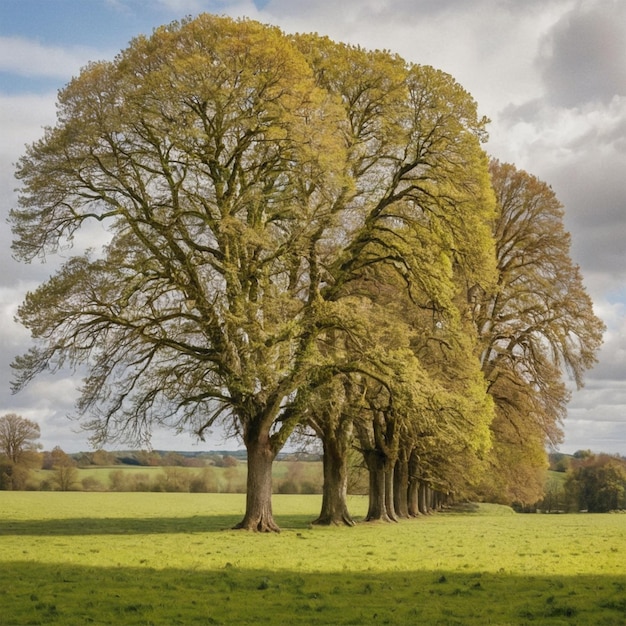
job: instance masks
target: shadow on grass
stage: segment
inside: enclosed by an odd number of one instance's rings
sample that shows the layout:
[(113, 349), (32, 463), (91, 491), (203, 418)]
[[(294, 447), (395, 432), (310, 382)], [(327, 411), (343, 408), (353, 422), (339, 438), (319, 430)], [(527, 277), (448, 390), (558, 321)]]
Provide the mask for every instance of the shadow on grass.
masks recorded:
[[(17, 536), (26, 535), (48, 536), (108, 534), (113, 535), (142, 534), (161, 534), (223, 531), (231, 529), (242, 519), (242, 515), (209, 515), (205, 516), (137, 518), (77, 518), (38, 520), (3, 520), (0, 524), (0, 536)], [(310, 515), (276, 515), (275, 518), (279, 526), (284, 529), (299, 529), (308, 528), (314, 517)]]
[(614, 625), (626, 623), (626, 576), (574, 576), (570, 577), (512, 576), (504, 574), (419, 571), (383, 573), (300, 572), (287, 570), (245, 570), (226, 563), (222, 568), (210, 570), (154, 569), (147, 567), (92, 567), (22, 562), (7, 562), (0, 573), (0, 623), (18, 626), (25, 624), (151, 624), (155, 625), (192, 624), (305, 624), (309, 625), (350, 624), (539, 624)]

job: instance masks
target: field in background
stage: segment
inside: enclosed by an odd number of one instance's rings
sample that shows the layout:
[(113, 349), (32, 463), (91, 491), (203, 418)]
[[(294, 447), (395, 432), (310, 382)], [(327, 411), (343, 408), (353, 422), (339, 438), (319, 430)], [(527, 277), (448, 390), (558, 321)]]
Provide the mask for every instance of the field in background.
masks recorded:
[[(309, 525), (319, 510), (320, 496), (274, 496), (274, 510), (283, 533), (264, 535), (229, 530), (244, 512), (243, 494), (1, 492), (0, 501), (0, 624), (143, 624), (163, 625), (180, 624), (540, 624), (613, 625), (626, 623), (626, 515), (517, 515), (505, 507), (478, 505), (397, 524), (360, 524), (353, 528), (314, 528)], [(349, 507), (357, 518), (365, 514), (367, 499), (352, 496)]]
[[(208, 493), (245, 493), (247, 463), (237, 460), (233, 465), (224, 467), (209, 465), (203, 467), (114, 465), (110, 466), (93, 466), (75, 469), (75, 478), (72, 483), (70, 491), (159, 491)], [(307, 494), (322, 493), (322, 463), (318, 461), (275, 461), (273, 465), (274, 493)], [(37, 469), (31, 472), (30, 485), (32, 489), (54, 490), (58, 489), (54, 476), (54, 470)]]

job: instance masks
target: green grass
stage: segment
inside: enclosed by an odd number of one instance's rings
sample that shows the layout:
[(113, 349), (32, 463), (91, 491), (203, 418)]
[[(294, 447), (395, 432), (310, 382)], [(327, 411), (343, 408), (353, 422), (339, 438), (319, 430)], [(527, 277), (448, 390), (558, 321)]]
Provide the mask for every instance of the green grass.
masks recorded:
[[(283, 533), (264, 535), (229, 530), (244, 512), (244, 495), (223, 494), (0, 492), (0, 625), (41, 624), (159, 624), (561, 624), (626, 625), (626, 515), (516, 515), (505, 507), (482, 505), (396, 524), (360, 524), (353, 528), (311, 528), (310, 521), (318, 512), (320, 496), (274, 496), (274, 511)], [(356, 517), (364, 516), (367, 500), (355, 496), (349, 504)]]

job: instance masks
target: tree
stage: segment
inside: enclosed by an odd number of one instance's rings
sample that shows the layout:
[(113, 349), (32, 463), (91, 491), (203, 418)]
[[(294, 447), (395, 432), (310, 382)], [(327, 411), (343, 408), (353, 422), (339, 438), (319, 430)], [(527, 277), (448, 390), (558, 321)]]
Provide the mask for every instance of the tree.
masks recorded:
[(40, 446), (37, 442), (40, 436), (40, 427), (36, 422), (26, 419), (15, 413), (8, 413), (0, 418), (0, 452), (4, 454), (13, 464), (18, 464), (26, 459), (29, 455), (38, 450)]
[(568, 373), (578, 387), (582, 386), (584, 371), (593, 365), (605, 325), (594, 314), (591, 300), (585, 290), (579, 269), (570, 258), (570, 236), (564, 229), (562, 206), (548, 185), (511, 165), (492, 161), (490, 167), (492, 183), (497, 199), (497, 214), (493, 229), (495, 239), (498, 276), (496, 287), (486, 293), (472, 288), (467, 294), (482, 345), (482, 367), (496, 406), (496, 416), (492, 424), (494, 446), (490, 461), (492, 467), (485, 489), (493, 495), (500, 494), (505, 500), (531, 504), (541, 497), (547, 467), (546, 446), (558, 443), (561, 437), (561, 422), (565, 415), (569, 394), (563, 378)]
[(587, 510), (591, 513), (607, 512), (626, 508), (626, 462), (619, 457), (605, 454), (599, 454), (575, 458), (567, 475), (565, 486), (566, 497), (572, 510)]
[(548, 513), (556, 511), (557, 512), (565, 510), (565, 502), (566, 496), (564, 486), (564, 481), (553, 477), (548, 480), (545, 490), (544, 498), (538, 503), (538, 507)]
[(111, 63), (92, 63), (60, 93), (58, 123), (22, 157), (16, 174), (23, 183), (19, 209), (12, 212), (16, 254), (25, 261), (55, 250), (91, 220), (110, 224), (111, 240), (102, 256), (73, 256), (53, 278), (27, 297), (18, 315), (39, 343), (26, 356), (16, 359), (17, 390), (44, 368), (56, 369), (67, 363), (88, 368), (78, 410), (90, 414), (95, 443), (117, 438), (144, 441), (155, 423), (202, 434), (220, 420), (246, 444), (249, 467), (246, 512), (240, 527), (259, 530), (277, 530), (271, 511), (271, 463), (297, 422), (298, 389), (316, 363), (312, 346), (319, 316), (314, 253), (325, 227), (332, 227), (327, 208), (345, 185), (334, 166), (344, 155), (333, 122), (340, 112), (314, 83), (308, 66), (277, 30), (252, 22), (205, 16), (157, 29), (150, 38), (139, 37)]
[(364, 389), (363, 406), (364, 412), (363, 419), (356, 420), (356, 428), (359, 444), (369, 475), (369, 504), (366, 521), (397, 521), (396, 501), (394, 497), (394, 477), (401, 447), (402, 440), (407, 438), (407, 434), (411, 427), (420, 424), (417, 428), (425, 428), (430, 416), (426, 406), (432, 383), (410, 350), (396, 350), (388, 350), (386, 359), (391, 372), (387, 378), (392, 384), (386, 384), (379, 381), (371, 381)]
[(0, 418), (0, 488), (16, 490), (25, 488), (30, 469), (39, 462), (37, 452), (40, 446), (37, 442), (40, 436), (40, 428), (38, 424), (15, 413), (8, 413)]
[[(387, 300), (379, 308), (379, 319), (391, 319), (401, 296), (403, 306), (429, 312), (427, 328), (459, 317), (454, 299), (459, 275), (471, 284), (486, 288), (493, 279), (493, 244), (488, 225), (494, 209), (485, 156), (479, 144), (484, 137), (486, 120), (477, 118), (475, 101), (448, 75), (429, 67), (408, 65), (397, 55), (340, 44), (311, 34), (294, 38), (312, 67), (319, 85), (340, 99), (347, 117), (342, 131), (348, 156), (346, 176), (354, 183), (341, 199), (347, 209), (343, 250), (334, 260), (328, 256), (323, 259), (326, 283), (320, 294), (329, 302), (351, 300), (352, 310), (368, 311), (365, 301)], [(407, 390), (392, 384), (397, 372), (383, 363), (380, 352), (396, 348), (387, 342), (379, 351), (363, 349), (375, 333), (372, 324), (361, 324), (360, 334), (353, 323), (347, 341), (337, 348), (350, 362), (361, 364), (344, 380), (334, 388), (337, 396), (318, 404), (312, 424), (324, 444), (326, 486), (321, 519), (331, 523), (351, 523), (343, 498), (345, 491), (336, 477), (345, 477), (345, 460), (352, 432), (354, 408), (349, 405), (359, 395), (345, 391), (349, 388), (373, 386), (368, 412), (377, 419), (357, 425), (363, 451), (367, 450), (372, 478), (378, 485), (384, 476), (375, 468), (385, 456), (387, 488), (378, 492), (389, 501), (391, 494), (393, 458), (401, 431), (391, 425), (405, 418), (396, 411), (381, 412), (372, 405), (379, 390), (403, 396)], [(387, 425), (390, 438), (386, 451), (382, 450), (381, 419)], [(379, 514), (392, 503), (383, 506), (376, 496), (371, 503)], [(319, 337), (337, 347), (337, 333)], [(476, 355), (468, 355), (478, 371)], [(388, 395), (389, 407), (395, 401)]]
[(347, 502), (349, 473), (348, 462), (352, 441), (355, 401), (351, 396), (354, 392), (354, 385), (350, 376), (335, 376), (325, 385), (319, 387), (312, 398), (306, 413), (306, 423), (316, 434), (322, 443), (323, 453), (322, 457), (323, 471), (322, 501), (320, 513), (313, 523), (321, 525), (344, 525), (351, 526), (355, 523), (348, 509)]
[(52, 464), (53, 476), (52, 480), (59, 491), (69, 491), (74, 487), (78, 479), (78, 472), (75, 461), (58, 446), (55, 446), (50, 454)]
[(27, 149), (16, 170), (22, 185), (18, 208), (11, 212), (15, 255), (26, 261), (57, 251), (93, 220), (109, 226), (110, 241), (101, 254), (75, 255), (48, 281), (27, 296), (17, 315), (35, 338), (35, 347), (15, 361), (17, 391), (40, 371), (69, 365), (86, 371), (78, 412), (90, 415), (95, 444), (117, 438), (145, 441), (155, 423), (202, 434), (219, 422), (245, 443), (248, 459), (246, 510), (239, 528), (278, 531), (271, 510), (271, 469), (275, 456), (303, 417), (312, 394), (334, 376), (379, 377), (386, 369), (357, 351), (327, 350), (330, 341), (361, 343), (367, 330), (358, 313), (371, 297), (359, 288), (385, 270), (396, 275), (415, 304), (444, 318), (455, 316), (456, 270), (484, 289), (491, 278), (491, 236), (487, 222), (494, 208), (485, 155), (480, 146), (486, 120), (477, 118), (475, 102), (448, 74), (406, 63), (390, 53), (368, 53), (317, 37), (286, 37), (276, 29), (253, 22), (203, 16), (157, 29), (151, 37), (139, 37), (111, 63), (92, 63), (60, 93), (57, 125)]

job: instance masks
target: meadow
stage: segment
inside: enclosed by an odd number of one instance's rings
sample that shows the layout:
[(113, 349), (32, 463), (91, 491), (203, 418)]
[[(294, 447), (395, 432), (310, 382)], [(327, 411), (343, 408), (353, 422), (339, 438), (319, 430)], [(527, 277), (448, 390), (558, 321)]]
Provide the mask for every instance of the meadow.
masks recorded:
[[(243, 494), (53, 492), (0, 492), (0, 624), (9, 626), (27, 624), (130, 624), (137, 625), (212, 624), (359, 624), (542, 624), (611, 625), (626, 624), (626, 515), (522, 515), (495, 505), (469, 505), (458, 509), (395, 524), (359, 524), (354, 528), (310, 526), (320, 506), (320, 495), (275, 495), (274, 512), (282, 533), (265, 535), (229, 530), (244, 514)], [(366, 498), (354, 496), (349, 503), (357, 519), (366, 513)]]

